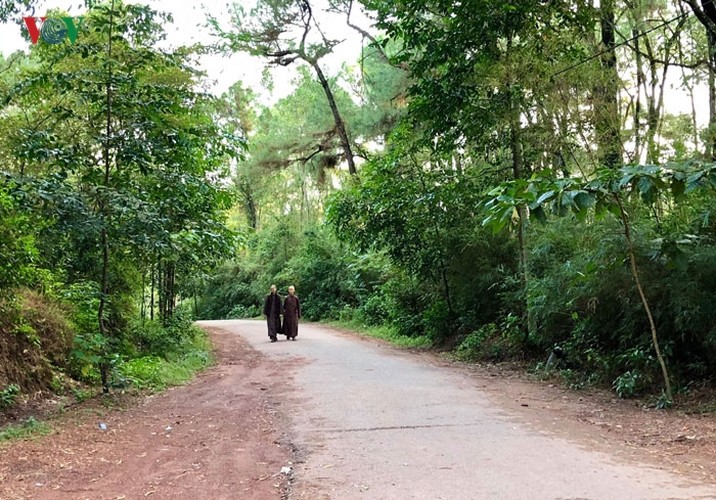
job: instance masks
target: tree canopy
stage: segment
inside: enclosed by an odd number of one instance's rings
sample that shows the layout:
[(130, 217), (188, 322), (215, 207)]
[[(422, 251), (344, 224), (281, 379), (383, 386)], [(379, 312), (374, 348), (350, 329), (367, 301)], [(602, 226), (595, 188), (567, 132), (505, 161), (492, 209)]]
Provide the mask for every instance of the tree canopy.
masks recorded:
[[(716, 359), (716, 332), (710, 305), (716, 281), (715, 241), (716, 33), (712, 4), (690, 0), (510, 1), (259, 0), (249, 9), (232, 3), (229, 18), (208, 15), (214, 45), (161, 49), (166, 17), (150, 7), (117, 1), (90, 3), (75, 43), (40, 43), (1, 62), (0, 170), (0, 299), (6, 305), (29, 290), (70, 305), (79, 363), (110, 386), (115, 358), (150, 341), (137, 332), (136, 322), (158, 320), (166, 332), (183, 309), (203, 318), (256, 316), (269, 284), (297, 286), (308, 319), (338, 320), (375, 328), (401, 343), (451, 348), (463, 359), (523, 359), (542, 366), (558, 353), (561, 373), (572, 385), (611, 385), (621, 397), (664, 390), (657, 404), (667, 406), (696, 381), (710, 384)], [(277, 100), (239, 80), (217, 97), (204, 92), (197, 62), (207, 52), (251, 55), (259, 68), (293, 69), (289, 93)], [(335, 25), (362, 38), (360, 59), (330, 64), (346, 42)], [(0, 7), (1, 18), (17, 16), (21, 8), (10, 4)]]

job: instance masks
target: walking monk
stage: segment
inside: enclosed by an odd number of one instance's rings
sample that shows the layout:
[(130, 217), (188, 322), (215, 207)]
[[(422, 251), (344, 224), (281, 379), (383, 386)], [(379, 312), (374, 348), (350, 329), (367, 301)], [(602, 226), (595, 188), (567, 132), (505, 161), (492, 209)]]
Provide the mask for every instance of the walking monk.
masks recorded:
[(284, 315), (283, 332), (287, 337), (287, 339), (294, 340), (296, 339), (298, 332), (298, 321), (301, 317), (300, 303), (299, 299), (295, 294), (295, 290), (294, 286), (289, 286), (288, 291), (289, 295), (285, 298), (283, 306), (284, 310)]
[(267, 319), (268, 335), (272, 342), (277, 342), (277, 334), (281, 328), (281, 321), (280, 316), (282, 309), (281, 299), (277, 292), (276, 286), (271, 284), (270, 291), (265, 300), (263, 312)]

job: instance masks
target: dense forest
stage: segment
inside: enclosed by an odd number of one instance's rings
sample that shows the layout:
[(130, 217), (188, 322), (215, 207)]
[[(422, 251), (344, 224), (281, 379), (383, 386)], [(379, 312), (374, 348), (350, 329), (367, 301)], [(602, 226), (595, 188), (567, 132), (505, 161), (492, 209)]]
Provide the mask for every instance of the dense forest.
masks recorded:
[(27, 53), (17, 53), (2, 62), (0, 132), (2, 164), (0, 197), (0, 385), (6, 403), (20, 391), (77, 389), (75, 380), (107, 389), (133, 382), (150, 383), (169, 356), (176, 362), (175, 369), (203, 366), (209, 360), (191, 323), (190, 312), (178, 308), (178, 297), (199, 284), (197, 277), (228, 256), (236, 244), (236, 235), (226, 229), (224, 211), (231, 207), (231, 192), (216, 180), (226, 171), (227, 159), (239, 155), (245, 142), (215, 124), (216, 101), (198, 91), (198, 74), (192, 69), (194, 53), (189, 48), (168, 52), (154, 47), (163, 35), (164, 18), (146, 6), (116, 3), (95, 5), (84, 17), (76, 43), (38, 43)]
[[(620, 397), (654, 393), (661, 407), (712, 382), (716, 367), (716, 221), (716, 8), (711, 0), (492, 1), (258, 0), (250, 9), (235, 5), (227, 17), (206, 16), (215, 44), (161, 50), (166, 17), (146, 6), (117, 1), (89, 4), (75, 43), (37, 44), (0, 62), (0, 169), (0, 392), (8, 401), (15, 392), (62, 386), (69, 379), (102, 386), (143, 381), (161, 362), (206, 362), (190, 319), (257, 317), (269, 285), (296, 286), (306, 320), (335, 321), (409, 345), (445, 348), (466, 361), (521, 359), (542, 370), (555, 368), (571, 386), (611, 386)], [(196, 60), (208, 53), (250, 53), (265, 69), (262, 90), (238, 81), (219, 97), (204, 91)], [(362, 39), (361, 56), (337, 69), (326, 61), (340, 52), (349, 31)], [(278, 79), (292, 79), (291, 92), (279, 99), (266, 99)], [(1, 14), (16, 17), (22, 6), (11, 2)]]

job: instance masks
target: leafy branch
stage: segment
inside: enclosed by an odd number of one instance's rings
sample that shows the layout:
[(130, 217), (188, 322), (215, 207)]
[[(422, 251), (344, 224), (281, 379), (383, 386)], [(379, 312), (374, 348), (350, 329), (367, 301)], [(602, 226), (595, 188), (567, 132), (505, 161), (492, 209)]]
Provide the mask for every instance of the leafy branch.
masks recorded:
[(610, 213), (618, 217), (622, 225), (626, 241), (631, 273), (649, 323), (653, 345), (662, 373), (666, 398), (669, 404), (673, 399), (669, 374), (660, 347), (654, 318), (640, 278), (634, 247), (630, 220), (623, 198), (631, 193), (637, 193), (644, 202), (650, 205), (667, 196), (677, 201), (681, 200), (688, 194), (704, 187), (716, 189), (716, 164), (691, 161), (683, 164), (668, 164), (664, 166), (628, 166), (617, 170), (609, 169), (598, 171), (593, 179), (577, 178), (555, 178), (536, 175), (529, 179), (516, 179), (502, 184), (488, 193), (488, 198), (484, 205), (487, 215), (483, 221), (483, 226), (491, 227), (495, 233), (518, 225), (520, 211), (525, 211), (539, 220), (546, 220), (548, 215), (561, 216), (572, 214), (580, 221), (584, 221), (592, 213), (597, 219)]

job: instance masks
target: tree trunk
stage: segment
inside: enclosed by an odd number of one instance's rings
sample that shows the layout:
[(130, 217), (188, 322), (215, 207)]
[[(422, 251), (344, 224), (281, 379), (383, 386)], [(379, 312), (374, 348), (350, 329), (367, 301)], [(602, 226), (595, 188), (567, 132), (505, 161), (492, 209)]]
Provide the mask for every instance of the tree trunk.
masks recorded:
[[(651, 94), (647, 94), (648, 102), (648, 110), (647, 121), (648, 129), (647, 152), (647, 163), (656, 164), (660, 161), (661, 150), (659, 142), (663, 124), (662, 120), (665, 89), (667, 74), (670, 66), (671, 52), (674, 45), (679, 44), (681, 32), (686, 23), (682, 20), (674, 29), (673, 34), (666, 39), (663, 48), (663, 61), (657, 61), (651, 42), (648, 37), (644, 37), (644, 43), (649, 61)], [(662, 64), (661, 75), (658, 70), (658, 64)]]
[(357, 172), (351, 147), (344, 123), (338, 109), (333, 93), (327, 80), (317, 61), (308, 60), (309, 64), (314, 68), (327, 99), (333, 116), (336, 127), (347, 162), (350, 175), (355, 175)]
[(247, 178), (242, 176), (237, 183), (240, 191), (243, 196), (243, 207), (250, 226), (255, 231), (258, 227), (258, 211), (251, 183)]
[(164, 326), (167, 326), (173, 313), (174, 296), (173, 283), (174, 279), (173, 277), (174, 263), (171, 261), (166, 261), (164, 265), (163, 288), (163, 296), (162, 319)]
[(159, 320), (163, 323), (164, 318), (165, 302), (165, 291), (164, 274), (164, 270), (162, 264), (162, 260), (159, 256), (157, 266), (157, 279), (158, 307), (158, 316)]
[[(692, 139), (695, 151), (699, 151), (699, 133), (695, 100), (694, 85), (691, 79), (687, 77), (686, 68), (682, 67), (681, 69), (683, 85), (687, 88), (689, 94), (691, 109), (691, 115)], [(684, 49), (681, 44), (677, 44), (677, 49), (679, 52), (679, 60), (684, 60)], [(688, 49), (694, 51), (695, 44), (692, 41)]]
[(156, 266), (155, 262), (152, 262), (151, 271), (151, 281), (150, 304), (150, 321), (154, 321), (155, 296), (156, 271)]
[(254, 199), (253, 194), (250, 192), (246, 194), (246, 211), (250, 226), (254, 230), (258, 230), (258, 217), (255, 200)]
[(618, 194), (614, 196), (619, 208), (621, 221), (622, 221), (630, 263), (631, 272), (637, 288), (638, 293), (647, 316), (650, 328), (653, 346), (661, 369), (664, 382), (666, 396), (670, 404), (673, 400), (669, 374), (663, 357), (661, 352), (654, 320), (649, 304), (644, 292), (639, 276), (631, 233), (630, 223), (622, 202)]
[[(108, 338), (110, 332), (105, 319), (105, 312), (109, 290), (109, 259), (110, 250), (107, 231), (104, 226), (101, 231), (102, 265), (100, 287), (100, 297), (98, 309), (98, 320), (99, 332), (104, 339)], [(109, 367), (104, 355), (100, 362), (100, 371), (103, 393), (109, 393), (109, 388), (108, 382), (109, 374)]]
[(173, 261), (169, 263), (168, 270), (168, 280), (169, 296), (167, 314), (167, 319), (171, 319), (173, 315), (176, 305), (175, 275), (176, 265)]
[[(514, 179), (521, 179), (526, 176), (522, 140), (521, 108), (516, 95), (517, 83), (510, 78), (506, 89), (509, 94), (509, 125), (510, 145), (513, 175)], [(519, 273), (522, 291), (524, 295), (522, 321), (524, 332), (524, 343), (526, 347), (533, 330), (532, 317), (529, 306), (528, 293), (527, 255), (526, 244), (526, 225), (528, 218), (527, 208), (521, 205), (518, 209), (519, 220), (517, 229), (519, 260)], [(513, 35), (509, 35), (507, 41), (507, 47), (505, 53), (505, 60), (508, 67), (512, 64), (511, 58), (513, 39)]]
[[(526, 223), (528, 219), (528, 215), (526, 207), (521, 205), (518, 209), (519, 220), (517, 229), (519, 258), (519, 272), (521, 285), (524, 295), (524, 305), (523, 323), (525, 326), (525, 344), (527, 344), (531, 333), (534, 329), (532, 322), (528, 298), (528, 283), (527, 260), (526, 237)], [(512, 157), (512, 166), (514, 179), (520, 179), (525, 177), (525, 169), (521, 133), (521, 128), (519, 108), (514, 101), (514, 97), (510, 96), (511, 105), (510, 132), (510, 146)]]
[[(645, 80), (642, 65), (642, 58), (640, 50), (640, 44), (639, 37), (641, 33), (639, 29), (635, 28), (633, 32), (635, 48), (635, 60), (637, 80), (636, 85), (636, 98), (634, 116), (634, 130), (635, 150), (634, 159), (636, 163), (641, 163), (641, 116), (642, 110), (641, 95), (642, 85)], [(636, 22), (640, 21), (638, 18)]]
[(146, 316), (146, 270), (142, 270), (141, 298), (140, 312), (141, 322), (144, 327)]
[(657, 99), (656, 90), (658, 83), (658, 79), (655, 62), (652, 60), (650, 63), (651, 83), (650, 81), (651, 92), (648, 98), (647, 123), (647, 163), (654, 164), (658, 163), (659, 152), (659, 148), (656, 136), (659, 123), (660, 111), (657, 105)]
[(655, 164), (658, 162), (659, 150), (657, 142), (657, 130), (659, 125), (660, 109), (657, 102), (657, 89), (659, 82), (659, 76), (656, 59), (653, 51), (651, 43), (648, 37), (644, 37), (644, 44), (648, 58), (650, 80), (649, 85), (649, 92), (645, 92), (647, 101), (647, 133), (646, 142), (647, 152), (646, 163)]
[(603, 71), (595, 88), (594, 123), (599, 160), (602, 165), (612, 168), (617, 167), (621, 162), (621, 145), (619, 125), (618, 94), (618, 88), (619, 76), (617, 70), (615, 27), (615, 0), (602, 0), (600, 10), (600, 22), (603, 51), (599, 59)]
[(709, 122), (708, 135), (705, 142), (706, 156), (712, 160), (716, 161), (716, 32), (709, 30), (708, 35), (709, 66), (708, 71), (709, 101)]
[[(113, 0), (110, 7), (109, 20), (108, 48), (107, 52), (108, 62), (108, 72), (106, 84), (106, 133), (103, 146), (104, 173), (103, 184), (104, 189), (100, 196), (99, 210), (103, 225), (101, 230), (100, 241), (102, 252), (102, 262), (100, 284), (100, 296), (98, 308), (98, 323), (99, 333), (104, 339), (108, 338), (110, 332), (105, 319), (105, 311), (109, 294), (109, 281), (110, 247), (109, 238), (107, 232), (107, 226), (110, 215), (107, 197), (107, 191), (109, 187), (111, 166), (110, 139), (112, 130), (111, 126), (112, 110), (112, 67), (111, 63), (112, 51), (112, 40), (114, 4)], [(109, 393), (109, 368), (106, 355), (102, 355), (99, 365), (103, 393)]]
[[(451, 320), (455, 317), (451, 291), (448, 275), (444, 249), (440, 246), (438, 252), (439, 271), (449, 316)], [(425, 195), (428, 195), (428, 186), (425, 180), (423, 170), (417, 161), (413, 157), (412, 161), (413, 165), (416, 169), (416, 174), (419, 179)], [(431, 210), (430, 217), (433, 224), (433, 228), (436, 241), (444, 241), (445, 238), (440, 230), (441, 226), (438, 221), (433, 215), (434, 211)], [(431, 209), (434, 207), (430, 205)]]
[(708, 49), (708, 61), (709, 109), (710, 113), (708, 133), (704, 140), (705, 156), (712, 160), (716, 160), (716, 3), (712, 0), (701, 0), (700, 5), (698, 0), (682, 0), (689, 5), (696, 16), (706, 30)]

